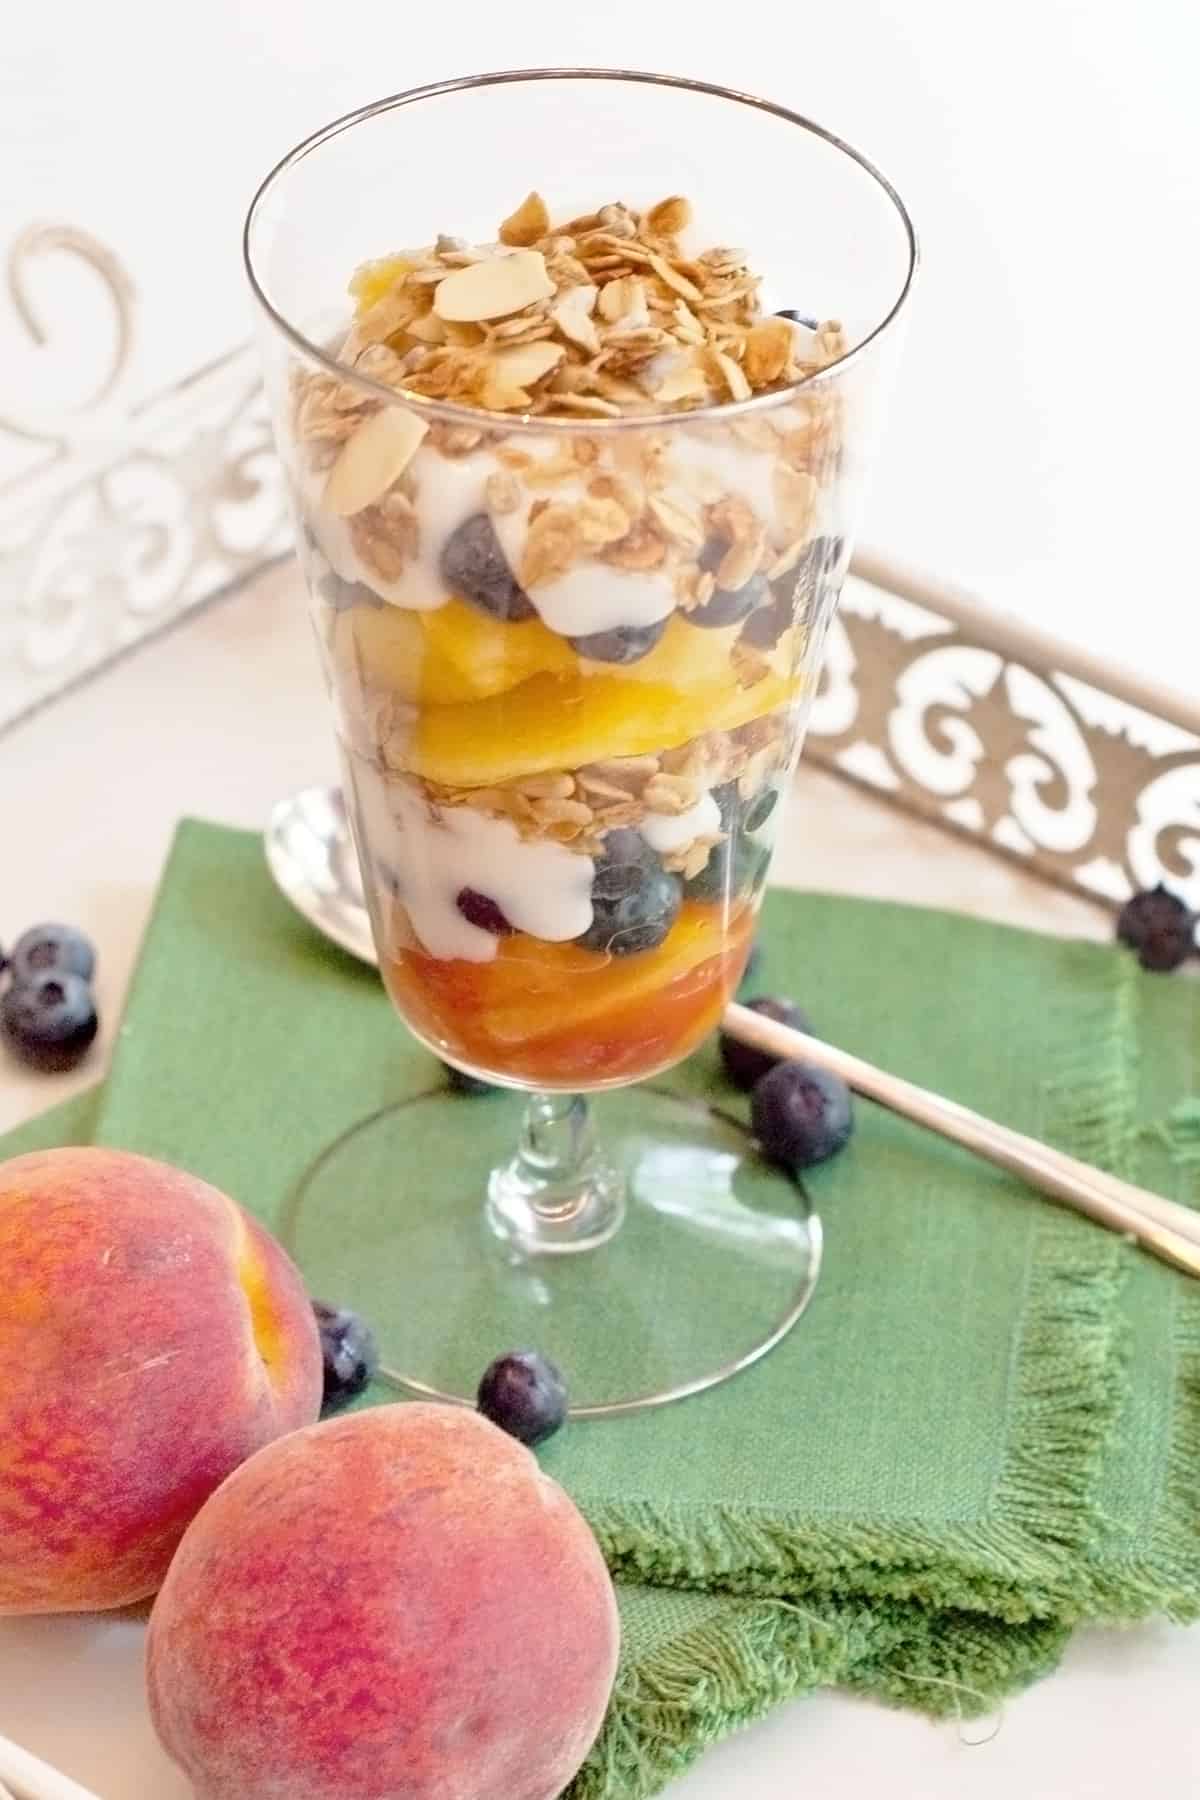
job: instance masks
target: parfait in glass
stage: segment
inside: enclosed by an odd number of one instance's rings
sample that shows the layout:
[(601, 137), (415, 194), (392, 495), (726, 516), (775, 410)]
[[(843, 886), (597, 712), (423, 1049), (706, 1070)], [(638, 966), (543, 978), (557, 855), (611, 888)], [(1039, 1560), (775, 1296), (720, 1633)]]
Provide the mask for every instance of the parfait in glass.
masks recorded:
[[(889, 185), (855, 153), (791, 114), (693, 83), (594, 71), (535, 71), (443, 85), (380, 103), (308, 140), (267, 179), (247, 222), (247, 263), (264, 312), (268, 370), (380, 966), (393, 1004), (419, 1039), (454, 1069), (522, 1097), (471, 1105), (440, 1087), (366, 1121), (322, 1155), (292, 1208), (293, 1246), (321, 1288), (366, 1311), (383, 1335), (390, 1374), (419, 1391), (465, 1397), (492, 1354), (531, 1343), (564, 1365), (581, 1411), (645, 1404), (697, 1390), (763, 1353), (797, 1318), (816, 1278), (820, 1232), (795, 1181), (759, 1162), (738, 1123), (668, 1074), (712, 1033), (745, 968), (777, 831), (804, 827), (784, 806), (851, 540), (877, 405), (916, 255), (906, 215)], [(429, 1193), (430, 1144), (447, 1157)]]

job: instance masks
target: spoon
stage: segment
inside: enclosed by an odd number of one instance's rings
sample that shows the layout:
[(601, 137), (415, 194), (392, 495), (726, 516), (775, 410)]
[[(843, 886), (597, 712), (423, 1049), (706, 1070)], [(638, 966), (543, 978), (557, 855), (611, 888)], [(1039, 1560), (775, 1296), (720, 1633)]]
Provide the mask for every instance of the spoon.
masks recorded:
[(96, 1795), (5, 1736), (0, 1735), (0, 1800), (98, 1800)]
[(265, 850), (269, 869), (283, 895), (316, 928), (360, 961), (378, 966), (347, 810), (340, 788), (310, 787), (280, 802), (273, 809), (265, 833)]
[[(1118, 1179), (876, 1067), (824, 1041), (811, 1038), (735, 1003), (726, 1008), (721, 1027), (740, 1041), (774, 1055), (813, 1063), (844, 1079), (853, 1090), (1018, 1175), (1039, 1192), (1138, 1242), (1153, 1255), (1200, 1278), (1200, 1215), (1183, 1206)], [(280, 803), (273, 811), (266, 833), (266, 855), (271, 872), (284, 895), (319, 930), (364, 962), (377, 963), (347, 812), (339, 789), (310, 788)]]

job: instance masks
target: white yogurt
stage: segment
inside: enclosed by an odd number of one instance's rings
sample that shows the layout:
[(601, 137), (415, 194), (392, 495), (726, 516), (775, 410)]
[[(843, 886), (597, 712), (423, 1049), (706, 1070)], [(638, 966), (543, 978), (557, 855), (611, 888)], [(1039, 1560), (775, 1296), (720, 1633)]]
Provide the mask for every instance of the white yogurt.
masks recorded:
[(578, 563), (558, 581), (538, 586), (530, 592), (530, 598), (546, 625), (565, 637), (579, 637), (623, 627), (649, 626), (669, 616), (676, 604), (672, 581), (657, 571), (625, 571), (604, 563), (589, 561)]
[(697, 433), (684, 430), (676, 434), (670, 454), (682, 489), (702, 501), (711, 501), (726, 493), (741, 497), (774, 540), (778, 534), (776, 526), (778, 507), (773, 479), (779, 458), (768, 451), (757, 451), (735, 440), (719, 443)]
[[(629, 571), (591, 560), (576, 563), (562, 578), (535, 586), (528, 596), (545, 625), (567, 638), (625, 627), (652, 625), (670, 614), (676, 601), (670, 576), (658, 571)], [(520, 567), (526, 538), (529, 503), (526, 499), (516, 512), (493, 516), (493, 527), (511, 568)], [(555, 503), (573, 504), (585, 498), (586, 484), (597, 471), (590, 468), (576, 476), (568, 475), (552, 487), (525, 491), (531, 500), (542, 493)], [(552, 439), (521, 440), (517, 447), (540, 461), (558, 461), (559, 445)]]
[[(424, 444), (409, 466), (416, 483), (418, 549), (396, 580), (387, 581), (358, 557), (346, 522), (322, 509), (323, 475), (305, 482), (306, 511), (324, 556), (341, 579), (369, 587), (381, 600), (413, 610), (435, 610), (449, 599), (439, 566), (446, 542), (462, 523), (487, 508), (486, 484), (490, 474), (508, 472), (490, 449), (482, 448), (465, 456), (448, 457)], [(670, 616), (676, 601), (669, 570), (626, 571), (595, 559), (578, 562), (560, 579), (536, 586), (528, 596), (547, 627), (564, 637), (578, 637), (625, 627), (646, 627)], [(769, 452), (683, 428), (670, 436), (667, 497), (697, 518), (700, 506), (730, 492), (743, 498), (777, 543), (779, 539), (774, 474), (778, 460)], [(545, 488), (521, 488), (521, 505), (511, 513), (491, 515), (497, 538), (513, 571), (520, 567), (526, 540), (530, 505), (539, 496), (570, 505), (583, 498), (595, 466)], [(559, 459), (558, 440), (540, 436), (517, 440), (517, 447), (538, 461)]]
[(565, 942), (580, 936), (592, 924), (593, 861), (554, 842), (523, 840), (508, 819), (488, 816), (468, 807), (444, 809), (435, 820), (415, 793), (402, 784), (384, 784), (375, 772), (359, 765), (354, 771), (360, 818), (369, 853), (388, 870), (420, 944), (432, 957), (482, 962), (495, 959), (501, 939), (465, 918), (455, 902), (462, 889), (470, 889), (493, 900), (514, 928), (549, 942)]
[(652, 848), (661, 855), (669, 854), (686, 846), (701, 837), (716, 837), (722, 833), (720, 808), (710, 792), (706, 792), (697, 803), (682, 814), (672, 815), (649, 813), (640, 825), (641, 835)]

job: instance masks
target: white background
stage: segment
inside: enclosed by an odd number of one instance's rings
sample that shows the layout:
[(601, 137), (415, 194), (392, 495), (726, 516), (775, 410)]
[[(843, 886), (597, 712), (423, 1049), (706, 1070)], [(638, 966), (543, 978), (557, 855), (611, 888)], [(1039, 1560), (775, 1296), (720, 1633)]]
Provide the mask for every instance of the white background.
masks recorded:
[[(254, 182), (287, 146), (321, 122), (384, 92), (483, 67), (577, 61), (672, 69), (763, 92), (821, 120), (873, 155), (910, 201), (927, 260), (901, 381), (868, 515), (870, 542), (975, 587), (986, 599), (1186, 692), (1191, 691), (1197, 591), (1195, 550), (1200, 319), (1200, 9), (1193, 0), (1012, 0), (985, 8), (952, 0), (761, 0), (758, 6), (646, 0), (514, 0), (415, 6), (398, 0), (105, 0), (63, 0), (11, 9), (0, 64), (0, 129), (8, 139), (0, 185), (0, 243), (35, 216), (74, 220), (120, 249), (142, 292), (140, 385), (153, 389), (247, 334), (236, 236)], [(0, 298), (0, 366), (7, 384), (49, 383), (48, 360), (26, 350)], [(78, 335), (86, 295), (60, 271), (42, 283), (62, 357)], [(780, 192), (780, 230), (803, 230), (802, 196)], [(394, 236), (403, 239), (404, 192), (397, 192)]]

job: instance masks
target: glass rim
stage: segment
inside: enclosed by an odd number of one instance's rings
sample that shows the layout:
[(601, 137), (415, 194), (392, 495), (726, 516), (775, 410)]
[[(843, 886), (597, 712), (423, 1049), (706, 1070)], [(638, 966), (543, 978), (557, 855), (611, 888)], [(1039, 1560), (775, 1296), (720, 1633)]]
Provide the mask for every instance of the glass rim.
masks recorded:
[[(779, 407), (842, 374), (888, 333), (904, 311), (920, 265), (920, 246), (913, 220), (896, 187), (866, 155), (826, 128), (787, 107), (732, 88), (689, 77), (607, 67), (566, 66), (513, 69), (453, 78), (416, 87), (373, 101), (322, 126), (289, 150), (267, 173), (252, 197), (242, 229), (243, 265), (254, 300), (269, 322), (301, 355), (337, 378), (388, 404), (402, 404), (428, 420), (472, 427), (502, 428), (508, 433), (577, 435), (655, 429), (719, 422)], [(354, 126), (419, 101), (480, 88), (550, 80), (586, 80), (636, 83), (688, 91), (734, 102), (793, 124), (849, 158), (877, 184), (897, 212), (907, 241), (908, 263), (900, 290), (884, 317), (835, 361), (789, 385), (742, 400), (719, 402), (690, 410), (631, 414), (623, 417), (570, 417), (494, 411), (431, 398), (380, 382), (331, 354), (301, 331), (271, 299), (258, 272), (252, 240), (260, 208), (280, 180), (309, 155)]]

